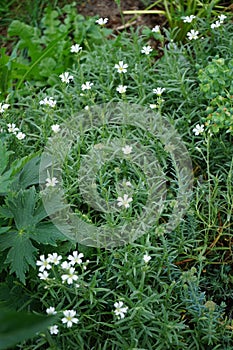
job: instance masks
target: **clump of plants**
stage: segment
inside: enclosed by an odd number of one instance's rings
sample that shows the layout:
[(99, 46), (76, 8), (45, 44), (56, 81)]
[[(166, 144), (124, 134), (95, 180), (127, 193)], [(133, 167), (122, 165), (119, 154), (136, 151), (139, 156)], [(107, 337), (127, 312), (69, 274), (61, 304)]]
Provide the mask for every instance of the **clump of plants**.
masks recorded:
[[(37, 26), (13, 21), (8, 34), (20, 36), (9, 57), (3, 49), (1, 61), (3, 73), (0, 113), (0, 277), (0, 348), (32, 350), (41, 349), (125, 350), (132, 349), (162, 350), (169, 349), (232, 349), (232, 207), (232, 93), (231, 15), (208, 11), (214, 4), (209, 1), (207, 20), (203, 21), (186, 6), (183, 21), (186, 31), (182, 42), (178, 40), (179, 28), (131, 28), (116, 35), (106, 28), (107, 18), (84, 18), (76, 13), (74, 4), (58, 9), (47, 8)], [(153, 40), (157, 40), (163, 45), (154, 50)]]

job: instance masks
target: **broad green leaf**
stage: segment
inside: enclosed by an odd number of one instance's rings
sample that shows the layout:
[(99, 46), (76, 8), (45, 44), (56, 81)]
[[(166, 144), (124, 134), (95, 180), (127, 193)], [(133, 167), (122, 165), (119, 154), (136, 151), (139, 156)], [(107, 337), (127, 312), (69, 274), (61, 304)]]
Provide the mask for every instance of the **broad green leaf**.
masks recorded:
[(40, 32), (38, 28), (35, 28), (31, 26), (19, 21), (20, 20), (15, 20), (13, 21), (12, 21), (8, 29), (8, 34), (11, 36), (18, 36), (20, 39), (20, 48), (26, 48), (28, 49), (28, 53), (32, 60), (36, 60), (39, 55), (40, 57), (41, 51), (42, 53), (42, 48), (40, 44)]
[(39, 174), (40, 158), (41, 157), (38, 156), (34, 157), (27, 162), (21, 171), (19, 175), (17, 180), (18, 182), (18, 187), (20, 188), (24, 188), (24, 189), (28, 187), (39, 183)]
[(0, 349), (6, 349), (11, 348), (18, 343), (26, 340), (35, 336), (39, 332), (46, 330), (46, 328), (54, 323), (58, 316), (51, 316), (31, 314), (24, 312), (18, 312), (10, 310), (4, 309), (0, 309)]
[(17, 193), (10, 193), (6, 199), (6, 203), (14, 218), (15, 224), (18, 230), (23, 230), (25, 231), (26, 229), (31, 227), (36, 224), (33, 215), (36, 203), (37, 196), (36, 191), (34, 187), (32, 187), (26, 190), (21, 190)]
[(8, 190), (12, 182), (11, 175), (11, 171), (6, 171), (8, 172), (2, 173), (6, 170), (9, 160), (9, 155), (13, 153), (14, 152), (7, 151), (7, 150), (4, 144), (0, 141), (0, 183), (0, 194), (5, 194)]
[(0, 209), (0, 218), (8, 219), (13, 218), (13, 215), (9, 208), (5, 205), (3, 206), (1, 206)]
[(9, 171), (7, 172), (2, 175), (0, 175), (0, 195), (3, 195), (7, 193), (13, 181), (13, 179), (11, 177), (11, 171)]
[[(12, 173), (12, 175), (16, 175), (17, 174), (25, 167), (27, 163), (33, 159), (37, 163), (38, 160), (37, 159), (38, 155), (35, 155), (33, 152), (32, 154), (19, 159), (14, 160), (11, 165)], [(33, 165), (35, 164), (30, 164)]]
[(50, 57), (46, 57), (40, 62), (39, 67), (40, 71), (40, 75), (47, 78), (54, 72), (57, 66), (57, 63), (54, 58)]
[(6, 282), (0, 283), (0, 309), (2, 306), (12, 310), (23, 310), (23, 306), (28, 304), (28, 303), (31, 298), (31, 296), (30, 292), (21, 285), (16, 285), (14, 280), (9, 281), (9, 280)]
[(67, 240), (67, 236), (66, 238), (57, 227), (51, 222), (43, 222), (45, 223), (41, 223), (37, 226), (35, 228), (32, 235), (31, 234), (31, 239), (35, 240), (37, 242), (42, 243), (47, 245), (48, 244), (55, 246), (57, 246), (57, 241), (60, 240)]
[(29, 270), (29, 266), (36, 267), (35, 260), (36, 260), (35, 255), (37, 252), (37, 250), (32, 244), (28, 234), (24, 232), (14, 232), (10, 231), (10, 232), (0, 235), (0, 251), (5, 251), (3, 250), (9, 249), (5, 263), (10, 265), (10, 273), (16, 273), (17, 277), (19, 278), (21, 282), (25, 284), (25, 273)]
[(33, 60), (29, 67), (28, 71), (26, 72), (25, 73), (20, 80), (17, 85), (17, 89), (18, 91), (23, 83), (33, 71), (33, 70), (38, 69), (38, 66), (39, 64), (44, 58), (49, 56), (54, 48), (58, 45), (59, 45), (60, 41), (67, 36), (67, 33), (64, 34), (53, 41), (42, 51), (40, 55), (38, 55), (37, 59)]
[(70, 206), (64, 202), (64, 192), (56, 189), (53, 190), (50, 191), (52, 192), (43, 193), (41, 192), (42, 199), (40, 203), (36, 209), (34, 215), (37, 222), (41, 221), (47, 217), (51, 216), (59, 211), (60, 211)]
[(13, 153), (14, 152), (8, 151), (7, 150), (5, 146), (1, 140), (0, 142), (0, 161), (1, 159), (0, 164), (0, 176), (4, 172), (8, 164), (9, 160), (9, 155)]
[(9, 231), (10, 227), (0, 227), (0, 234), (4, 233), (8, 231)]

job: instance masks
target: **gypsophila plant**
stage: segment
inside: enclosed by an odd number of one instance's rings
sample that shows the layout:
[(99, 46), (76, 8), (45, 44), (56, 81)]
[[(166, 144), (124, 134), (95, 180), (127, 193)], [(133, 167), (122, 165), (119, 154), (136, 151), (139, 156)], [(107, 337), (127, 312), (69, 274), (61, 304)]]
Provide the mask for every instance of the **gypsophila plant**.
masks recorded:
[[(18, 21), (11, 24), (9, 33), (20, 38), (11, 51), (1, 50), (0, 141), (0, 305), (7, 310), (1, 312), (0, 347), (28, 350), (44, 349), (123, 350), (133, 349), (162, 350), (198, 349), (202, 350), (233, 349), (232, 334), (232, 223), (233, 195), (232, 190), (233, 152), (231, 127), (232, 103), (232, 27), (230, 10), (220, 14), (215, 2), (164, 2), (170, 23), (170, 29), (155, 23), (154, 27), (132, 28), (118, 32), (110, 31), (111, 18), (94, 17), (85, 19), (76, 13), (75, 5), (67, 5), (61, 9), (45, 8), (41, 21), (26, 24)], [(189, 181), (187, 168), (192, 175), (192, 189), (185, 186)], [(190, 162), (181, 162), (183, 155), (190, 157)]]

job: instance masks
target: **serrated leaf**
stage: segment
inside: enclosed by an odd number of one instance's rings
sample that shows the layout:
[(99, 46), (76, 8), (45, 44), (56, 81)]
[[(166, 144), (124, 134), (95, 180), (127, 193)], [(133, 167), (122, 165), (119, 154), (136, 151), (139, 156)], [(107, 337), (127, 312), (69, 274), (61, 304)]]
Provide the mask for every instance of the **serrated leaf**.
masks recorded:
[(43, 331), (49, 326), (53, 324), (56, 320), (58, 316), (50, 316), (30, 314), (25, 312), (18, 312), (10, 310), (4, 309), (0, 309), (0, 349), (6, 349), (12, 347), (18, 343), (28, 339), (36, 335), (36, 333)]
[(35, 209), (37, 196), (36, 191), (34, 187), (32, 187), (26, 190), (21, 190), (17, 193), (10, 193), (6, 199), (6, 203), (14, 218), (15, 224), (18, 230), (25, 230), (29, 227), (31, 227), (37, 223), (33, 215)]
[(38, 251), (32, 244), (28, 234), (24, 233), (14, 232), (11, 231), (0, 236), (0, 251), (5, 251), (3, 250), (9, 249), (5, 263), (10, 265), (10, 272), (15, 273), (21, 282), (25, 284), (25, 273), (29, 270), (29, 266), (36, 267), (35, 260), (36, 260), (35, 255)]
[(41, 191), (42, 198), (41, 202), (37, 208), (36, 209), (34, 215), (37, 222), (41, 221), (45, 218), (49, 216), (51, 216), (57, 212), (69, 207), (69, 204), (64, 203), (64, 192), (60, 190), (54, 189), (54, 191), (42, 193)]
[(5, 205), (3, 206), (1, 206), (0, 209), (0, 217), (3, 218), (13, 218), (13, 215), (9, 208)]
[(36, 226), (32, 235), (31, 234), (31, 239), (32, 239), (39, 243), (45, 244), (49, 244), (55, 246), (57, 246), (57, 242), (58, 240), (62, 241), (67, 240), (67, 236), (66, 238), (57, 227), (51, 222), (44, 222), (46, 223), (41, 223), (37, 226)]

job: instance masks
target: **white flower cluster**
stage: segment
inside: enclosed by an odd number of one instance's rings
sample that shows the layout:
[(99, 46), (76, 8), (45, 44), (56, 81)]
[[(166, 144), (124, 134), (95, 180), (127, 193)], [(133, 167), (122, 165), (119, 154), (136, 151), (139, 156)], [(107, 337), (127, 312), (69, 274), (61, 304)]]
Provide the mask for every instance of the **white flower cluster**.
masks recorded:
[[(39, 268), (39, 278), (42, 280), (48, 280), (49, 278), (48, 271), (52, 270), (56, 267), (59, 267), (56, 271), (56, 276), (61, 272), (62, 283), (66, 283), (69, 285), (71, 285), (78, 280), (78, 276), (75, 270), (75, 266), (80, 266), (84, 263), (82, 260), (84, 256), (83, 253), (79, 253), (78, 251), (73, 251), (66, 260), (62, 262), (62, 256), (56, 253), (48, 254), (48, 258), (45, 258), (45, 255), (41, 255), (39, 260), (37, 260), (36, 264)], [(74, 324), (78, 324), (79, 320), (76, 316), (77, 312), (73, 309), (57, 311), (54, 306), (49, 305), (46, 309), (46, 313), (51, 316), (56, 315), (60, 313), (62, 314), (61, 323), (67, 328), (71, 328)], [(118, 320), (124, 319), (128, 311), (128, 306), (123, 305), (125, 304), (121, 300), (114, 303), (114, 308), (113, 312)], [(57, 335), (59, 332), (59, 326), (56, 324), (49, 327), (50, 335)], [(142, 262), (147, 266), (151, 259), (147, 252), (143, 255)], [(86, 265), (89, 261), (87, 260), (83, 267), (84, 271), (86, 269)], [(75, 288), (78, 288), (80, 286), (75, 283)], [(55, 280), (53, 278), (51, 281)]]
[[(211, 24), (211, 29), (214, 29), (220, 27), (223, 23), (224, 21), (227, 17), (223, 14), (222, 14), (218, 16), (218, 20), (215, 22)], [(197, 40), (199, 37), (199, 31), (192, 29), (187, 33), (187, 36), (190, 41), (193, 40)], [(191, 16), (180, 17), (182, 18), (184, 23), (190, 23), (197, 17), (193, 15), (189, 15)]]
[[(52, 270), (53, 266), (58, 266), (59, 273), (61, 277), (63, 283), (67, 282), (69, 285), (78, 280), (78, 275), (76, 269), (75, 271), (75, 266), (80, 266), (84, 271), (87, 268), (88, 260), (84, 264), (81, 259), (84, 257), (83, 253), (78, 253), (78, 251), (73, 251), (68, 257), (65, 261), (61, 262), (63, 256), (56, 254), (58, 253), (48, 254), (48, 258), (45, 258), (45, 255), (41, 255), (39, 260), (37, 260), (36, 264), (39, 268), (39, 273), (38, 275), (41, 280), (48, 280), (50, 279), (49, 275), (48, 270)], [(55, 186), (57, 182), (55, 177), (51, 179), (47, 178), (47, 186)]]
[[(76, 324), (80, 321), (79, 320), (76, 316), (76, 311), (74, 310), (63, 310), (62, 313), (64, 317), (61, 320), (61, 322), (68, 328), (70, 328), (74, 325), (72, 324)], [(54, 326), (50, 326), (49, 329), (51, 335), (56, 335), (60, 332), (59, 331), (58, 325), (52, 325)], [(50, 307), (46, 309), (47, 316), (48, 315), (56, 315), (57, 313), (57, 312), (54, 307), (50, 306)]]
[(9, 104), (4, 103), (0, 103), (0, 113), (4, 113), (10, 106)]
[(219, 19), (215, 22), (211, 24), (211, 29), (214, 29), (220, 27), (224, 22), (224, 21), (227, 17), (224, 15), (222, 14), (218, 16)]
[(56, 101), (51, 97), (46, 97), (38, 103), (41, 105), (48, 106), (54, 108), (56, 105)]
[(10, 122), (8, 125), (7, 123), (8, 131), (9, 133), (13, 133), (16, 137), (18, 140), (22, 140), (26, 137), (26, 133), (25, 135), (24, 133), (20, 131), (18, 127), (15, 126), (17, 125), (13, 123), (11, 124)]

